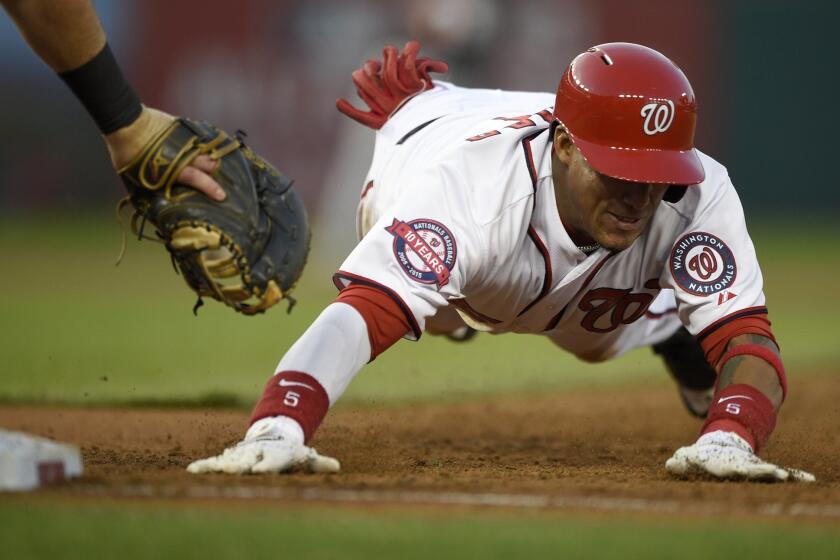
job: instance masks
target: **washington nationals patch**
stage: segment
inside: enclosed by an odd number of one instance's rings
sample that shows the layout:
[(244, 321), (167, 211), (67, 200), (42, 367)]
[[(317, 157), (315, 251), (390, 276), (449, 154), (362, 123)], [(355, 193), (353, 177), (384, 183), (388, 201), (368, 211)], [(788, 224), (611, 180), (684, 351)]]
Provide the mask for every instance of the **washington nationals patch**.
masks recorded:
[(684, 236), (674, 245), (670, 258), (670, 268), (672, 276), (678, 285), (685, 291), (695, 295), (704, 296), (720, 292), (731, 288), (735, 280), (737, 273), (736, 261), (732, 252), (726, 244), (719, 238), (711, 234), (703, 232), (692, 232)]
[(390, 226), (384, 229), (394, 236), (393, 250), (399, 264), (409, 277), (420, 283), (436, 284), (439, 289), (448, 283), (451, 270), (455, 263), (457, 252), (454, 236), (447, 228), (438, 222), (427, 219), (420, 219), (404, 222), (395, 218)]

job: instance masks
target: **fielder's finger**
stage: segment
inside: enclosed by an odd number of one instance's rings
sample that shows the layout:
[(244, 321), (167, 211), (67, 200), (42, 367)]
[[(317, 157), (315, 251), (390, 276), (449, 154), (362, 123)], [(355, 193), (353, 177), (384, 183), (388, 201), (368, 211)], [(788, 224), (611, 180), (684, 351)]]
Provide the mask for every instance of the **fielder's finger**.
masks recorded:
[(219, 201), (225, 200), (226, 195), (221, 186), (211, 177), (196, 167), (192, 166), (188, 166), (181, 171), (178, 180), (179, 182), (195, 189), (212, 199)]
[(208, 174), (213, 172), (219, 164), (218, 160), (212, 158), (206, 154), (202, 154), (195, 158), (191, 164), (191, 165)]

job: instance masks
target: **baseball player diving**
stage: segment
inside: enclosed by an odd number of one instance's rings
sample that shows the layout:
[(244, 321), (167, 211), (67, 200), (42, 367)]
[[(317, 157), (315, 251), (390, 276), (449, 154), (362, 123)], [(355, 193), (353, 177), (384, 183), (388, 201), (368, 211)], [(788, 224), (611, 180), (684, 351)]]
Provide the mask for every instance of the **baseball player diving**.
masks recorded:
[(768, 317), (761, 273), (739, 200), (725, 167), (693, 147), (698, 105), (688, 79), (671, 60), (646, 46), (624, 43), (601, 44), (578, 55), (567, 67), (555, 94), (461, 88), (429, 77), (430, 72), (447, 72), (447, 64), (418, 56), (419, 44), (410, 41), (401, 52), (387, 45), (381, 61), (369, 61), (352, 75), (367, 111), (338, 100), (339, 111), (376, 131), (375, 150), (357, 213), (359, 242), (333, 277), (340, 293), (282, 358), (254, 410), (244, 440), (217, 456), (192, 462), (189, 472), (266, 473), (301, 467), (318, 472), (338, 472), (339, 463), (307, 446), (326, 414), (362, 367), (402, 338), (417, 340), (426, 332), (463, 340), (479, 331), (545, 334), (559, 347), (587, 361), (608, 360), (636, 347), (649, 346), (662, 356), (690, 413), (705, 419), (696, 442), (678, 449), (664, 466), (672, 474), (744, 479), (814, 481), (812, 474), (768, 463), (759, 456), (773, 431), (787, 389), (785, 371)]

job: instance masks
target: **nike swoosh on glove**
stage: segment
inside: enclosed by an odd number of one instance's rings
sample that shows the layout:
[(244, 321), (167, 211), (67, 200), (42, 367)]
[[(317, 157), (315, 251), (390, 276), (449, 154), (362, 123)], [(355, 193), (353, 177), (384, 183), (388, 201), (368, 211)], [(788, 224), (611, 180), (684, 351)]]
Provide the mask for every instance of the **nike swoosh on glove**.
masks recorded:
[(692, 445), (678, 449), (671, 458), (666, 461), (666, 469), (671, 473), (678, 476), (705, 474), (724, 479), (741, 479), (767, 481), (789, 481), (810, 482), (816, 481), (814, 475), (801, 470), (781, 467), (763, 460), (755, 454), (748, 442), (733, 432), (715, 431), (702, 436)]
[(298, 433), (287, 429), (283, 422), (278, 423), (278, 418), (264, 418), (253, 424), (242, 441), (230, 448), (224, 450), (222, 454), (193, 462), (187, 467), (187, 471), (194, 474), (215, 473), (242, 474), (282, 473), (300, 467), (312, 473), (334, 473), (340, 470), (339, 460), (319, 454), (315, 449), (304, 445), (302, 431)]

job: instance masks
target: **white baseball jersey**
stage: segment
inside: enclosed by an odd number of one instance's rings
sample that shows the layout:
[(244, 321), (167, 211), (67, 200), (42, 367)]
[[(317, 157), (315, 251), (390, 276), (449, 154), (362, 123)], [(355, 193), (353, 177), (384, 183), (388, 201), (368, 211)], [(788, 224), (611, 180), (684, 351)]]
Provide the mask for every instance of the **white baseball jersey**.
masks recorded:
[(577, 249), (558, 216), (551, 170), (552, 143), (549, 132), (554, 94), (468, 89), (437, 81), (435, 88), (414, 98), (377, 133), (375, 153), (358, 212), (361, 240), (334, 276), (338, 286), (359, 282), (379, 287), (396, 300), (408, 317), (415, 338), (436, 321), (452, 325), (452, 308), (472, 327), (497, 332), (542, 333), (567, 350), (586, 360), (603, 360), (632, 348), (665, 340), (682, 323), (695, 335), (724, 318), (765, 311), (760, 268), (745, 226), (741, 204), (724, 167), (701, 152), (706, 181), (690, 188), (678, 203), (661, 202), (645, 232), (627, 249), (616, 253), (602, 248), (588, 255)]

